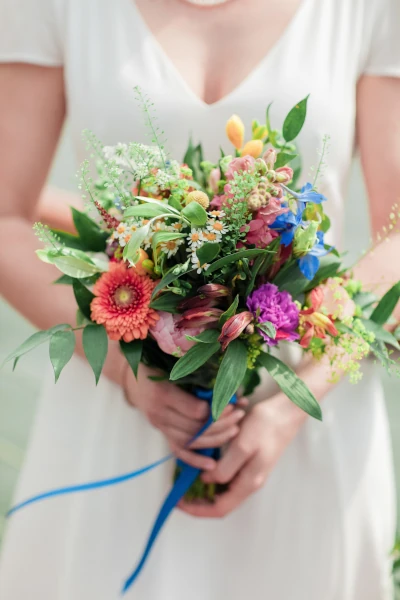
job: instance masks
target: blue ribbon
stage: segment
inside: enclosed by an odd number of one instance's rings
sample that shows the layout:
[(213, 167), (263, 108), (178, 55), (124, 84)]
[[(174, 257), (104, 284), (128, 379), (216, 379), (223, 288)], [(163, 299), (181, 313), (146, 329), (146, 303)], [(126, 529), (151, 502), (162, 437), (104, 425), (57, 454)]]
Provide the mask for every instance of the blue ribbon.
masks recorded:
[[(199, 474), (201, 470), (178, 460), (178, 464), (181, 468), (180, 473), (173, 486), (164, 501), (157, 516), (142, 555), (135, 569), (125, 582), (122, 591), (122, 595), (130, 588), (140, 573), (161, 530), (171, 512), (189, 489)], [(16, 505), (8, 512), (7, 517), (27, 506), (51, 497), (87, 491), (116, 485), (135, 478), (174, 458), (174, 454), (169, 454), (163, 458), (140, 469), (115, 477), (73, 486), (68, 486), (52, 490), (32, 497)], [(211, 404), (213, 391), (197, 388), (193, 391), (198, 398), (207, 400)], [(206, 423), (192, 439), (189, 444), (203, 434), (213, 422), (211, 414)], [(218, 448), (196, 450), (199, 454), (210, 457), (218, 455)], [(236, 403), (236, 395), (234, 395), (230, 402)]]

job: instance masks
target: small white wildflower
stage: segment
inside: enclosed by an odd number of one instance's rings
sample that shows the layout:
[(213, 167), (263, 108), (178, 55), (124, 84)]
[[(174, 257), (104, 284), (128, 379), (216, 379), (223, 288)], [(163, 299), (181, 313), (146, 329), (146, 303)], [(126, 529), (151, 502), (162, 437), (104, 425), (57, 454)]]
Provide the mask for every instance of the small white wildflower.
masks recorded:
[(204, 232), (200, 229), (193, 228), (188, 236), (188, 244), (190, 248), (191, 249), (187, 251), (195, 250), (202, 246), (205, 240), (204, 239)]
[(229, 230), (228, 229), (223, 222), (215, 219), (209, 219), (206, 226), (206, 229), (211, 232), (215, 232), (217, 234), (221, 235), (227, 232)]
[(157, 173), (155, 177), (155, 180), (157, 184), (162, 190), (166, 189), (173, 180), (174, 179), (172, 175), (171, 175), (167, 172), (160, 169)]
[(180, 238), (175, 240), (171, 240), (161, 243), (160, 247), (161, 249), (167, 256), (169, 258), (174, 255), (175, 255), (178, 250), (179, 246), (183, 243), (183, 240), (184, 239)]

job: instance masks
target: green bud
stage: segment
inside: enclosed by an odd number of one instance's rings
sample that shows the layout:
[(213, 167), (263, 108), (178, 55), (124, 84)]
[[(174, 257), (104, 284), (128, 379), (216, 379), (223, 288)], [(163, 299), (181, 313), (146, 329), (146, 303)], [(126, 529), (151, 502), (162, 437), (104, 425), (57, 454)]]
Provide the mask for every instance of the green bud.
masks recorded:
[(294, 237), (293, 249), (293, 253), (295, 257), (300, 257), (306, 255), (313, 247), (317, 239), (317, 233), (319, 224), (315, 221), (311, 221), (308, 226), (304, 229), (300, 227), (296, 230)]
[(355, 294), (356, 294), (362, 291), (362, 283), (357, 280), (351, 279), (347, 281), (346, 282), (345, 289), (352, 298)]
[(229, 164), (233, 159), (233, 156), (231, 155), (227, 155), (220, 159), (220, 168), (222, 173), (225, 174), (228, 168)]

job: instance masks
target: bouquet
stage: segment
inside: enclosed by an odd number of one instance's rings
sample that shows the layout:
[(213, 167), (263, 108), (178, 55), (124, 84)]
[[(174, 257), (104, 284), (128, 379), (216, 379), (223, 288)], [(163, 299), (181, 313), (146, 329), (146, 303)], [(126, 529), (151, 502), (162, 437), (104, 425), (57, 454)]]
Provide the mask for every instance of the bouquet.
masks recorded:
[[(58, 267), (62, 274), (55, 284), (72, 285), (77, 304), (77, 325), (64, 324), (34, 334), (7, 358), (16, 363), (22, 355), (42, 342), (50, 341), (50, 356), (56, 380), (74, 352), (76, 329), (83, 329), (83, 350), (98, 382), (107, 353), (108, 339), (117, 341), (135, 376), (140, 362), (156, 368), (161, 379), (168, 379), (210, 402), (210, 418), (201, 431), (218, 418), (240, 388), (247, 396), (259, 385), (261, 369), (266, 369), (288, 398), (314, 418), (322, 419), (320, 406), (301, 378), (273, 352), (283, 344), (296, 344), (318, 359), (326, 356), (332, 366), (332, 379), (346, 372), (354, 383), (361, 377), (360, 361), (371, 352), (389, 371), (397, 366), (386, 347), (400, 348), (396, 337), (384, 328), (400, 297), (400, 281), (380, 299), (365, 291), (344, 266), (339, 252), (324, 240), (331, 224), (324, 208), (327, 199), (316, 189), (316, 180), (299, 188), (300, 163), (294, 142), (306, 119), (307, 97), (298, 103), (288, 114), (280, 131), (271, 127), (268, 107), (265, 125), (253, 120), (252, 139), (244, 143), (244, 126), (239, 116), (231, 116), (225, 128), (233, 149), (231, 154), (222, 153), (217, 163), (204, 160), (201, 146), (190, 143), (182, 164), (167, 154), (151, 114), (151, 102), (138, 90), (152, 134), (153, 145), (133, 143), (104, 147), (90, 131), (84, 133), (96, 162), (98, 175), (93, 180), (87, 160), (79, 173), (89, 209), (97, 213), (96, 218), (72, 209), (77, 236), (35, 224), (36, 233), (46, 247), (37, 251), (39, 258)], [(197, 470), (179, 463), (175, 488), (181, 480), (180, 495), (200, 496), (211, 500), (216, 491), (199, 482)], [(210, 448), (209, 455), (217, 456), (219, 450)]]

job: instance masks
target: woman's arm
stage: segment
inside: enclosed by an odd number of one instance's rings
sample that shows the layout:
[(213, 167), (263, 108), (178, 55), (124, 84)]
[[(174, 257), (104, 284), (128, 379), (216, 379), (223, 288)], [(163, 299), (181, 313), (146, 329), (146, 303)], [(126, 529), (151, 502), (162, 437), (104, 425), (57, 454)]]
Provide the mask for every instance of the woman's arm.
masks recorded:
[[(55, 268), (38, 260), (35, 254), (38, 243), (31, 227), (37, 216), (37, 203), (46, 179), (65, 117), (65, 104), (63, 74), (62, 68), (51, 68), (20, 64), (2, 64), (0, 69), (0, 144), (2, 159), (0, 163), (1, 196), (0, 209), (0, 291), (7, 301), (39, 328), (47, 328), (59, 323), (75, 324), (76, 304), (70, 287), (51, 285), (60, 274)], [(111, 350), (104, 372), (118, 383), (122, 376), (122, 361), (117, 350)], [(83, 355), (82, 346), (78, 338), (77, 351)]]
[[(231, 444), (215, 470), (204, 475), (203, 479), (208, 482), (231, 483), (227, 493), (220, 495), (214, 505), (180, 503), (185, 512), (199, 517), (220, 518), (233, 511), (249, 496), (262, 486), (287, 446), (293, 439), (308, 416), (290, 401), (282, 392), (255, 406), (244, 420), (239, 434)], [(357, 132), (369, 198), (373, 234), (377, 235), (387, 223), (394, 203), (400, 201), (400, 79), (365, 77), (359, 82), (357, 98)], [(373, 252), (363, 257), (355, 267), (355, 277), (363, 282), (364, 287), (382, 294), (400, 279), (400, 233), (392, 231), (388, 242), (382, 241)], [(320, 402), (333, 385), (328, 382), (331, 372), (326, 360), (307, 364), (299, 374)], [(400, 319), (399, 304), (396, 314)]]
[(35, 211), (34, 220), (47, 225), (52, 228), (58, 229), (72, 233), (76, 233), (70, 208), (71, 206), (81, 210), (83, 204), (79, 195), (50, 185), (46, 185), (40, 195)]

